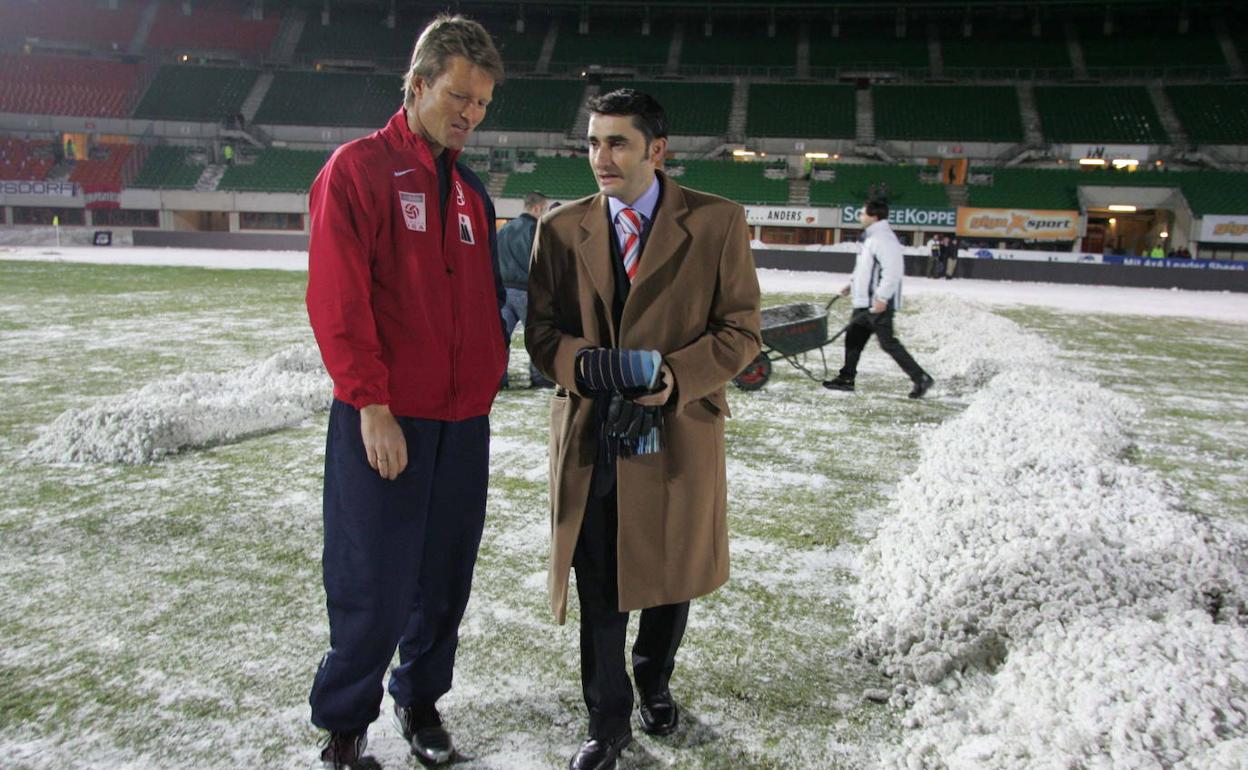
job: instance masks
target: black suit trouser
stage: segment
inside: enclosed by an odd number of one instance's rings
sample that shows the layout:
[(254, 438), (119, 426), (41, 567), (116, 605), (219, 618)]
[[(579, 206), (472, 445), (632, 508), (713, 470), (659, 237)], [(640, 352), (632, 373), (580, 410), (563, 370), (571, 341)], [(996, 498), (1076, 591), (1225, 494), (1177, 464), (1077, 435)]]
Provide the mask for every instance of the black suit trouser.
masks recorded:
[[(580, 643), (582, 689), (589, 716), (589, 735), (604, 741), (630, 731), (629, 721), (633, 705), (633, 688), (627, 673), (624, 654), (629, 613), (619, 611), (617, 568), (617, 532), (618, 520), (616, 490), (613, 485), (604, 496), (590, 495), (573, 559), (580, 609)], [(641, 610), (639, 631), (632, 650), (632, 666), (637, 688), (643, 697), (666, 689), (675, 666), (675, 657), (687, 624), (689, 606), (687, 602), (653, 607)]]
[(891, 356), (894, 360), (915, 383), (924, 375), (924, 371), (917, 363), (894, 334), (893, 327), (894, 311), (890, 309), (878, 314), (870, 314), (866, 308), (853, 310), (852, 323), (845, 336), (845, 362), (839, 373), (840, 377), (851, 381), (855, 380), (858, 363), (862, 352), (871, 335), (875, 334), (882, 349)]

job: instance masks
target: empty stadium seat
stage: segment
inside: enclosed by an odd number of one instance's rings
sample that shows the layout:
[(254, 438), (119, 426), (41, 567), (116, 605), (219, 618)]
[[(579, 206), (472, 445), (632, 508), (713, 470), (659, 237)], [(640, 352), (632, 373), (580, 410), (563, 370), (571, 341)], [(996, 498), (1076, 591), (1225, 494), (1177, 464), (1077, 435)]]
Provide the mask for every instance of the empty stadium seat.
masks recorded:
[(1153, 72), (1165, 69), (1207, 71), (1221, 76), (1229, 71), (1218, 41), (1211, 29), (1199, 28), (1182, 35), (1172, 28), (1161, 30), (1154, 24), (1145, 24), (1133, 19), (1135, 29), (1124, 28), (1124, 21), (1118, 19), (1111, 35), (1104, 35), (1102, 25), (1091, 23), (1080, 24), (1079, 37), (1089, 74), (1093, 76), (1115, 76), (1118, 70), (1129, 68)]
[(191, 149), (186, 147), (161, 145), (153, 147), (140, 171), (131, 184), (132, 187), (156, 189), (193, 189), (204, 171), (204, 166), (191, 160)]
[(0, 111), (4, 112), (99, 117), (125, 117), (134, 98), (134, 90), (138, 75), (138, 65), (115, 61), (62, 56), (0, 54)]
[(834, 138), (853, 138), (855, 134), (856, 101), (853, 86), (764, 83), (754, 83), (749, 86), (748, 112), (746, 132), (749, 137)]
[(27, 140), (10, 137), (0, 137), (0, 179), (20, 181), (43, 181), (55, 163), (54, 154), (52, 142)]
[[(578, 198), (596, 193), (598, 189), (587, 159), (583, 157), (541, 157), (529, 160), (508, 176), (503, 193), (503, 197), (522, 197), (530, 191), (541, 191), (551, 198), (565, 200)], [(531, 170), (526, 168), (532, 164)]]
[(991, 173), (992, 185), (972, 185), (968, 187), (969, 204), (977, 207), (1075, 210), (1079, 208), (1078, 190), (1079, 186), (1154, 187), (1171, 187), (1180, 189), (1197, 217), (1212, 214), (1238, 214), (1248, 211), (1248, 172), (1146, 170), (1134, 172), (1105, 170), (1000, 168), (976, 168), (975, 173)]
[(580, 35), (574, 23), (561, 25), (552, 56), (552, 70), (559, 71), (593, 64), (604, 65), (661, 65), (666, 62), (672, 39), (672, 28), (670, 24), (653, 24), (649, 35), (641, 35), (639, 19), (624, 23), (604, 20), (597, 22), (591, 18), (589, 34)]
[(400, 19), (392, 29), (384, 25), (384, 16), (364, 8), (334, 12), (329, 25), (322, 25), (318, 14), (309, 14), (296, 47), (296, 53), (309, 58), (328, 58), (405, 61), (409, 58), (415, 42), (416, 33), (428, 20)]
[(784, 178), (770, 178), (766, 176), (769, 165), (761, 162), (745, 162), (710, 160), (676, 160), (668, 163), (668, 173), (682, 186), (715, 194), (743, 204), (786, 204), (788, 200), (788, 181)]
[(695, 23), (686, 23), (680, 57), (681, 68), (731, 67), (792, 68), (796, 66), (797, 37), (795, 24), (789, 23), (777, 23), (775, 37), (768, 37), (766, 22), (718, 19), (713, 23), (712, 34), (707, 36), (702, 25)]
[(726, 133), (731, 110), (733, 86), (729, 83), (703, 82), (699, 83), (660, 81), (637, 81), (629, 82), (602, 83), (601, 94), (622, 87), (633, 88), (650, 94), (664, 107), (670, 126), (670, 132), (675, 134), (717, 136)]
[(873, 89), (876, 135), (884, 139), (974, 141), (1017, 143), (1023, 141), (1023, 130), (1016, 90), (1008, 86), (880, 86)]
[(120, 143), (116, 144), (97, 144), (91, 154), (95, 154), (102, 149), (107, 155), (102, 159), (77, 160), (68, 180), (79, 184), (90, 185), (104, 185), (119, 188), (123, 186), (126, 180), (124, 174), (125, 167), (135, 149), (134, 145)]
[(384, 125), (402, 104), (401, 78), (397, 74), (377, 75), (283, 71), (277, 73), (254, 119), (255, 123), (294, 125), (376, 127)]
[(1242, 144), (1248, 141), (1248, 85), (1217, 84), (1211, 85), (1167, 86), (1166, 93), (1181, 123), (1187, 132), (1189, 140), (1197, 144)]
[(252, 5), (228, 0), (200, 1), (186, 6), (192, 8), (192, 14), (183, 14), (181, 3), (162, 3), (147, 38), (149, 49), (167, 51), (206, 50), (222, 50), (235, 51), (259, 58), (267, 54), (281, 23), (272, 3), (265, 5), (266, 13), (263, 21), (246, 17), (245, 12)]
[(813, 75), (820, 76), (819, 69), (854, 70), (904, 70), (923, 75), (929, 70), (929, 53), (925, 30), (910, 26), (905, 38), (896, 38), (891, 25), (871, 26), (842, 24), (839, 37), (833, 37), (830, 24), (812, 22), (810, 28), (810, 63)]
[[(135, 112), (135, 118), (163, 120), (217, 121), (225, 116), (237, 113), (259, 74), (256, 70), (232, 68), (205, 67), (190, 65), (167, 65), (161, 67), (153, 82), (149, 85)], [(308, 99), (316, 98), (310, 93)]]
[(923, 182), (919, 175), (925, 168), (914, 166), (892, 166), (869, 164), (818, 164), (815, 168), (822, 172), (832, 171), (833, 179), (829, 181), (813, 178), (810, 185), (810, 204), (820, 206), (862, 205), (872, 187), (882, 183), (887, 185), (891, 205), (895, 208), (950, 208), (950, 202), (942, 184)]
[(1143, 144), (1164, 143), (1169, 141), (1145, 88), (1141, 86), (1036, 86), (1035, 101), (1045, 139), (1052, 142)]
[(228, 168), (218, 184), (218, 190), (252, 192), (286, 192), (301, 193), (307, 191), (329, 156), (329, 152), (271, 148), (262, 151), (246, 164), (241, 157), (236, 164)]
[(6, 0), (0, 3), (0, 44), (22, 43), (28, 39), (66, 43), (76, 43), (107, 51), (125, 51), (136, 34), (141, 13), (147, 0), (121, 0), (115, 10), (91, 0)]
[(517, 78), (510, 78), (494, 89), (494, 97), (478, 130), (494, 130), (568, 132), (573, 127), (585, 87), (584, 82), (577, 80), (529, 80)]
[(947, 24), (942, 29), (940, 38), (945, 75), (953, 77), (969, 76), (1008, 79), (1018, 77), (1020, 71), (1054, 79), (1070, 79), (1074, 74), (1062, 25), (1054, 20), (1042, 25), (1042, 36), (1036, 37), (1031, 34), (1029, 21), (1000, 22), (978, 19), (973, 23), (971, 37), (964, 37), (961, 24)]

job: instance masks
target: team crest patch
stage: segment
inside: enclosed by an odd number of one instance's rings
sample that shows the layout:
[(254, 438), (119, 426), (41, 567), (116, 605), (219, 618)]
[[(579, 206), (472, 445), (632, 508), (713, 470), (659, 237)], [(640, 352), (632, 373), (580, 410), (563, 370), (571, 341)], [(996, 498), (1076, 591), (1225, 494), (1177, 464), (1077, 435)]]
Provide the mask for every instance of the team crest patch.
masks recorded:
[(426, 218), (425, 197), (424, 193), (418, 193), (398, 191), (401, 207), (406, 225), (409, 230), (422, 232), (426, 231)]
[(471, 245), (475, 244), (471, 219), (469, 215), (465, 213), (458, 213), (460, 236), (462, 242)]

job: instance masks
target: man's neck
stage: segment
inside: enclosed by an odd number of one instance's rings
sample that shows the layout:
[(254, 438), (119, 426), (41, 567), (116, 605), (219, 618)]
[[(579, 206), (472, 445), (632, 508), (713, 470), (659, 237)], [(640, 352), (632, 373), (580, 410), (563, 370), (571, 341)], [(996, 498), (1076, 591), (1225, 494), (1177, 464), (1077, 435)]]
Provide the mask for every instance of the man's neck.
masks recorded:
[(444, 148), (432, 140), (430, 136), (426, 133), (422, 124), (414, 107), (406, 108), (407, 116), (407, 124), (410, 131), (423, 139), (427, 145), (432, 156), (436, 159), (440, 156)]

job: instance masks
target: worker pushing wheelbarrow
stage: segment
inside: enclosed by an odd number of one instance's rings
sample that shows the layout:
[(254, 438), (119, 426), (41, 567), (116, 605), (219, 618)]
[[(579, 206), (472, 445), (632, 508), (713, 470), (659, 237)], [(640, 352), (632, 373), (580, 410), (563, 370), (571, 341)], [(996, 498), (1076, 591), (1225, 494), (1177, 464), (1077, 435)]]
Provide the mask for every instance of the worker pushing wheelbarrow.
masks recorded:
[[(762, 349), (755, 358), (732, 382), (739, 388), (746, 391), (760, 390), (771, 377), (773, 361), (785, 360), (815, 382), (821, 382), (830, 376), (824, 349), (848, 330), (849, 323), (829, 338), (828, 333), (828, 311), (840, 297), (839, 293), (824, 305), (807, 302), (787, 304), (762, 309)], [(811, 370), (806, 363), (806, 355), (816, 349), (819, 353), (822, 376)]]

